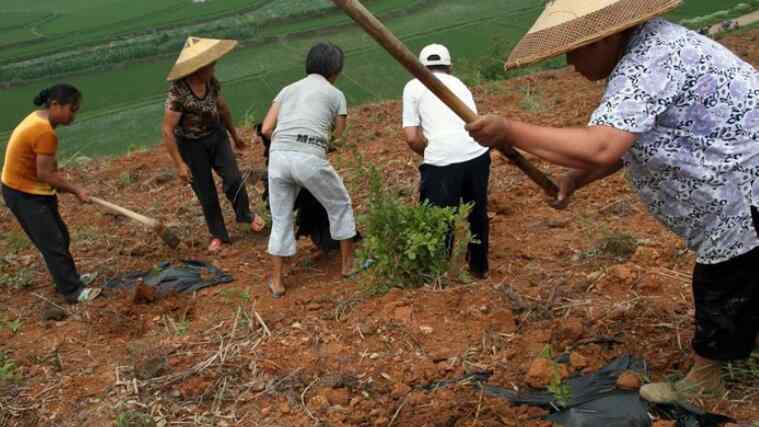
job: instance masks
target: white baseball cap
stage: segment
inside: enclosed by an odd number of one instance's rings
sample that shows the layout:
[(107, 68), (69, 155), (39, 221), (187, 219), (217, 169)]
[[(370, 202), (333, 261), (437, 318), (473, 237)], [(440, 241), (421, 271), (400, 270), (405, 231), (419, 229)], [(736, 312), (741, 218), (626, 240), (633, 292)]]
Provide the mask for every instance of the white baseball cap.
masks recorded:
[(447, 66), (451, 66), (451, 57), (448, 49), (444, 46), (440, 44), (431, 44), (422, 49), (419, 59), (424, 66), (433, 66), (438, 65)]

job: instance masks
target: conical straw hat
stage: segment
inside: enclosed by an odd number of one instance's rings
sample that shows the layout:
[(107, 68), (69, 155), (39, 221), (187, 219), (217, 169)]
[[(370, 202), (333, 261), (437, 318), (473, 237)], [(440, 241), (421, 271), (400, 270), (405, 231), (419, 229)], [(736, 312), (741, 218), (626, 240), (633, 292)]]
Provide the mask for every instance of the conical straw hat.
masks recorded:
[(547, 0), (545, 10), (527, 34), (512, 51), (506, 63), (506, 70), (528, 65), (571, 51), (632, 27), (669, 11), (680, 5), (683, 0)]
[(187, 76), (219, 59), (237, 46), (238, 42), (234, 40), (224, 40), (200, 38), (189, 36), (175, 64), (167, 77), (168, 81), (176, 80)]

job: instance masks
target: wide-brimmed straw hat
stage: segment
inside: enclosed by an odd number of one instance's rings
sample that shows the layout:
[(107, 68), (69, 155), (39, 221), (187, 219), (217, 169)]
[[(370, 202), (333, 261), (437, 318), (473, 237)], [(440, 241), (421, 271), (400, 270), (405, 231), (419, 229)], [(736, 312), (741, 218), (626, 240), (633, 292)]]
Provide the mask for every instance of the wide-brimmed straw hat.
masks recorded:
[(229, 40), (209, 39), (189, 36), (175, 64), (167, 77), (167, 81), (173, 81), (185, 77), (206, 66), (216, 61), (228, 53), (236, 47), (238, 42), (234, 40)]
[(506, 68), (511, 69), (528, 65), (571, 51), (632, 27), (672, 10), (681, 4), (682, 0), (547, 0), (544, 11), (527, 34), (512, 51), (506, 63)]

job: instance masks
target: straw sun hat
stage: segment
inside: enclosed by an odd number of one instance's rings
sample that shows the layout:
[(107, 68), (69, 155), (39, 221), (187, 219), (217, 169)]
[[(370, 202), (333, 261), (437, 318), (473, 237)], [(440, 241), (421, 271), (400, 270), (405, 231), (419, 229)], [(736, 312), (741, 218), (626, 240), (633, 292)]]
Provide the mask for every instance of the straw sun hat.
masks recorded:
[(571, 51), (632, 27), (672, 10), (681, 4), (682, 0), (547, 0), (544, 11), (527, 34), (512, 51), (506, 63), (506, 69), (512, 69), (531, 64)]
[(187, 76), (219, 59), (228, 53), (236, 47), (239, 42), (232, 40), (224, 40), (201, 38), (190, 36), (187, 40), (175, 64), (167, 77), (167, 81), (173, 81)]

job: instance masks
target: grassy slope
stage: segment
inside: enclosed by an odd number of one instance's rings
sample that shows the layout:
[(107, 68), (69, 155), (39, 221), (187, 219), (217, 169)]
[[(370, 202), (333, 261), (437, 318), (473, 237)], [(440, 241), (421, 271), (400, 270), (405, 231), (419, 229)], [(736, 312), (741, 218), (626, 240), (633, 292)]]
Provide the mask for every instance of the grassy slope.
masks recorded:
[[(302, 76), (302, 60), (309, 46), (316, 40), (329, 39), (343, 46), (347, 53), (346, 71), (338, 84), (346, 93), (351, 104), (398, 97), (408, 75), (356, 27), (333, 32), (239, 50), (221, 62), (218, 70), (220, 78), (225, 82), (225, 93), (238, 120), (244, 117), (260, 118), (271, 99), (282, 86)], [(86, 97), (84, 111), (76, 125), (60, 131), (63, 141), (61, 156), (65, 158), (73, 154), (98, 155), (119, 153), (134, 147), (152, 145), (159, 141), (159, 128), (166, 85), (163, 79), (174, 58), (167, 58), (156, 62), (132, 64), (127, 68), (65, 79), (83, 88)], [(501, 0), (481, 0), (476, 3), (453, 0), (443, 0), (430, 7), (389, 21), (388, 26), (415, 51), (429, 42), (442, 42), (451, 46), (461, 70), (486, 57), (502, 58), (539, 13), (540, 0), (524, 0), (505, 8)], [(26, 106), (39, 88), (53, 82), (53, 80), (2, 92), (0, 109), (7, 112), (0, 120), (0, 129), (10, 130), (28, 110), (17, 106)], [(338, 15), (271, 26), (263, 30), (267, 37), (349, 23), (347, 18)], [(718, 8), (705, 1), (691, 1), (676, 14), (678, 19), (710, 13)], [(371, 6), (377, 14), (409, 3), (401, 0), (382, 0)], [(727, 8), (738, 0), (729, 0), (720, 7)]]

